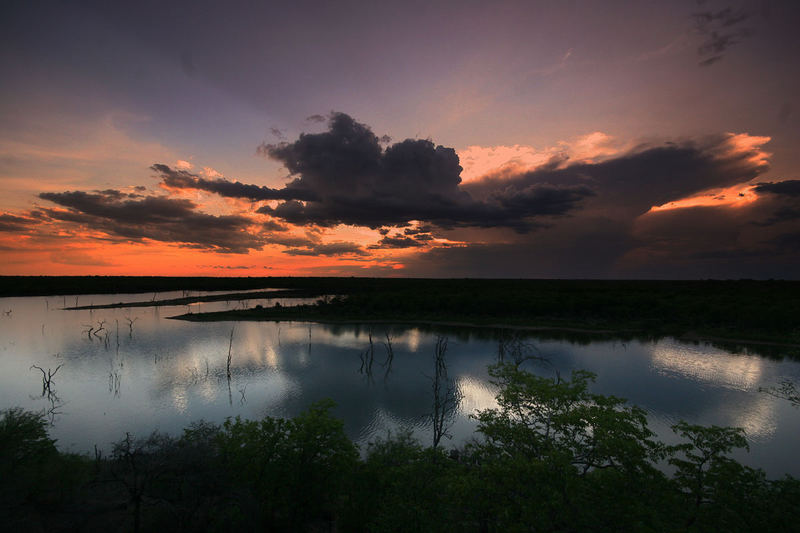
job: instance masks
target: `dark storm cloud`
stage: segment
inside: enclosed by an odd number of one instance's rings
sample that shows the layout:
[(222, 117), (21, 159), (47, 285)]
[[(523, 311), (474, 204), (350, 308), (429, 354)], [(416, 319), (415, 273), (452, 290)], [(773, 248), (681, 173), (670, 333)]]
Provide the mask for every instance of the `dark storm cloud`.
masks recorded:
[(207, 179), (184, 170), (177, 170), (163, 164), (155, 164), (150, 168), (157, 172), (161, 178), (164, 185), (174, 189), (195, 189), (214, 193), (224, 197), (249, 199), (253, 201), (274, 200), (291, 200), (296, 199), (309, 200), (317, 197), (311, 192), (294, 188), (291, 183), (283, 189), (273, 189), (268, 187), (229, 181), (225, 179)]
[(493, 198), (510, 213), (518, 213), (521, 217), (532, 210), (541, 215), (561, 215), (569, 211), (576, 203), (585, 198), (596, 194), (592, 189), (586, 186), (557, 186), (545, 183), (536, 183), (520, 189), (514, 185), (509, 185), (506, 189), (492, 194)]
[(756, 185), (753, 190), (760, 196), (763, 207), (760, 212), (767, 214), (752, 223), (759, 226), (770, 226), (798, 220), (800, 222), (800, 180), (787, 180), (775, 182), (763, 182)]
[(789, 240), (786, 236), (800, 231), (800, 217), (789, 215), (784, 197), (760, 196), (754, 201), (737, 207), (715, 206), (702, 206), (649, 213), (637, 220), (633, 234), (640, 242), (637, 252), (637, 260), (651, 272), (659, 266), (663, 272), (684, 270), (687, 276), (718, 277), (797, 277), (796, 266), (800, 261), (797, 250), (788, 245)]
[[(651, 208), (711, 190), (751, 182), (768, 170), (764, 155), (751, 139), (741, 136), (725, 135), (661, 146), (641, 146), (630, 152), (601, 162), (568, 164), (564, 161), (515, 175), (491, 176), (466, 183), (461, 187), (476, 200), (497, 197), (506, 187), (517, 194), (537, 185), (559, 183), (563, 195), (566, 187), (590, 187), (594, 195), (585, 197), (581, 210), (572, 212), (570, 217), (553, 219), (549, 228), (510, 239), (500, 234), (495, 240), (472, 230), (462, 230), (447, 238), (468, 243), (464, 246), (433, 248), (406, 260), (406, 275), (429, 276), (445, 270), (451, 276), (472, 275), (510, 277), (590, 277), (685, 278), (708, 277), (797, 277), (796, 266), (800, 261), (793, 236), (800, 231), (795, 181), (758, 183), (754, 188), (758, 195), (754, 201), (732, 207), (725, 205), (657, 210)], [(558, 203), (551, 197), (546, 204)]]
[(687, 279), (706, 278), (797, 278), (800, 261), (800, 220), (787, 221), (781, 226), (757, 227), (750, 222), (771, 208), (767, 205), (758, 205), (760, 200), (746, 207), (695, 207), (652, 212), (632, 220), (615, 221), (603, 216), (589, 217), (577, 216), (548, 230), (525, 235), (515, 242), (471, 244), (467, 246), (431, 249), (406, 260), (405, 273), (410, 276), (436, 276), (445, 271), (449, 277), (470, 276), (498, 277)]
[(305, 248), (293, 248), (282, 251), (286, 254), (296, 256), (341, 256), (346, 255), (365, 256), (369, 254), (360, 246), (354, 243), (348, 242), (333, 242), (329, 243), (311, 243)]
[(800, 252), (800, 231), (796, 231), (789, 233), (782, 234), (771, 241), (781, 250), (793, 252)]
[(526, 278), (538, 277), (547, 278), (593, 278), (618, 277), (615, 268), (618, 259), (638, 243), (629, 234), (629, 229), (623, 224), (601, 218), (581, 219), (577, 217), (552, 229), (523, 235), (515, 242), (484, 242), (444, 247), (438, 246), (404, 260), (406, 267), (404, 271), (408, 276)]
[(587, 208), (592, 205), (615, 211), (616, 216), (630, 218), (643, 214), (653, 207), (713, 188), (730, 186), (748, 181), (756, 177), (767, 168), (758, 157), (758, 149), (744, 149), (737, 147), (735, 136), (724, 135), (697, 141), (651, 147), (641, 146), (629, 153), (596, 163), (578, 163), (562, 166), (550, 164), (510, 177), (488, 177), (465, 184), (463, 188), (476, 199), (493, 198), (509, 208), (514, 208), (520, 203), (530, 203), (539, 212), (548, 213), (551, 209), (554, 214), (580, 197), (587, 198)]
[(402, 232), (406, 235), (416, 235), (424, 233), (430, 233), (434, 228), (428, 225), (424, 225), (414, 228), (407, 228)]
[[(777, 249), (775, 232), (756, 235), (754, 221), (771, 219), (770, 224), (791, 218), (785, 198), (793, 189), (791, 184), (762, 183), (756, 208), (677, 209), (670, 212), (651, 212), (651, 208), (710, 190), (751, 182), (768, 169), (764, 155), (754, 138), (727, 134), (658, 145), (643, 145), (604, 160), (572, 163), (563, 154), (534, 169), (516, 174), (489, 175), (462, 184), (458, 158), (453, 151), (427, 140), (407, 140), (382, 148), (372, 130), (343, 114), (332, 114), (327, 132), (301, 135), (295, 142), (260, 146), (260, 152), (283, 163), (294, 177), (293, 186), (316, 193), (317, 201), (290, 200), (258, 210), (289, 223), (328, 226), (342, 223), (378, 228), (382, 238), (366, 249), (426, 249), (406, 260), (408, 275), (434, 275), (440, 268), (455, 275), (511, 276), (665, 276), (671, 267), (677, 276), (726, 274), (736, 269), (714, 268), (735, 250), (742, 249), (744, 259)], [(432, 233), (465, 244), (446, 247), (436, 243)], [(310, 247), (299, 247), (299, 254), (312, 254)], [(404, 228), (400, 234), (390, 231), (391, 227)], [(516, 237), (509, 236), (508, 229), (518, 232)]]
[(33, 226), (37, 224), (37, 220), (31, 219), (31, 218), (8, 214), (0, 214), (0, 232), (12, 233), (16, 233), (28, 231)]
[(69, 191), (61, 193), (42, 193), (38, 196), (67, 209), (44, 209), (40, 210), (50, 219), (73, 223), (123, 239), (138, 241), (144, 239), (180, 244), (190, 247), (230, 253), (246, 253), (251, 249), (261, 248), (264, 239), (247, 231), (253, 221), (243, 216), (214, 216), (195, 211), (196, 205), (189, 200), (158, 197), (128, 198), (118, 191), (89, 193), (81, 191)]
[(327, 120), (325, 116), (318, 114), (314, 114), (309, 116), (305, 119), (305, 120), (309, 122), (316, 123), (325, 123)]
[(425, 238), (420, 239), (399, 235), (389, 236), (388, 235), (380, 239), (377, 244), (369, 246), (370, 249), (391, 249), (414, 248), (422, 247), (426, 245)]
[(771, 182), (762, 182), (757, 185), (754, 190), (758, 193), (769, 193), (794, 197), (800, 197), (800, 180), (785, 180), (787, 181)]
[(271, 220), (262, 223), (261, 225), (264, 230), (270, 232), (284, 232), (289, 230), (290, 228), (287, 226)]
[(404, 226), (413, 220), (422, 221), (445, 228), (462, 227), (510, 227), (521, 233), (543, 225), (533, 217), (564, 215), (577, 208), (583, 199), (595, 193), (586, 185), (557, 185), (546, 183), (531, 184), (523, 188), (504, 186), (478, 202), (461, 185), (459, 158), (454, 149), (434, 144), (431, 140), (408, 139), (383, 148), (380, 139), (365, 125), (342, 113), (333, 113), (330, 118), (328, 131), (316, 134), (302, 134), (294, 143), (264, 144), (259, 147), (259, 153), (281, 162), (296, 179), (290, 184), (292, 188), (312, 192), (317, 199), (302, 203), (296, 199), (288, 200), (275, 207), (265, 206), (258, 211), (295, 224), (314, 224), (325, 227), (346, 224), (379, 228), (383, 226)]
[(268, 244), (273, 244), (292, 248), (301, 247), (311, 247), (319, 243), (319, 241), (305, 237), (301, 237), (289, 235), (269, 235), (264, 238), (264, 242)]
[(800, 220), (800, 205), (794, 207), (790, 206), (777, 207), (768, 218), (758, 221), (754, 221), (753, 224), (760, 226), (769, 226), (795, 220)]

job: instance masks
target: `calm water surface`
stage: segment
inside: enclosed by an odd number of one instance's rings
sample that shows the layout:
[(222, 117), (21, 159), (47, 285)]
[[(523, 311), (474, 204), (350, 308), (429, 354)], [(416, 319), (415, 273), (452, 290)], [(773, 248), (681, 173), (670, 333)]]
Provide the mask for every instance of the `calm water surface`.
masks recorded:
[[(52, 422), (51, 433), (62, 450), (87, 452), (96, 447), (107, 450), (127, 432), (143, 437), (155, 429), (177, 435), (189, 422), (201, 419), (220, 422), (227, 417), (293, 416), (317, 399), (332, 398), (337, 404), (334, 414), (344, 420), (349, 434), (361, 445), (393, 428), (408, 427), (424, 442), (430, 441), (431, 381), (436, 334), (448, 335), (448, 371), (462, 396), (452, 431), (454, 445), (472, 436), (475, 425), (469, 413), (496, 405), (485, 367), (497, 359), (498, 343), (489, 330), (430, 331), (412, 327), (380, 325), (345, 326), (295, 322), (232, 322), (192, 323), (167, 319), (177, 314), (273, 304), (275, 300), (223, 301), (187, 306), (65, 311), (64, 305), (76, 305), (76, 296), (58, 297), (0, 298), (0, 410), (13, 406), (45, 411)], [(800, 410), (758, 390), (788, 380), (800, 383), (800, 363), (791, 359), (777, 360), (665, 339), (655, 342), (593, 342), (585, 344), (531, 337), (524, 339), (531, 353), (548, 361), (529, 368), (546, 376), (585, 368), (599, 375), (592, 391), (624, 397), (648, 411), (651, 427), (663, 440), (672, 441), (669, 426), (681, 419), (694, 423), (739, 426), (746, 430), (752, 451), (736, 455), (739, 460), (765, 469), (772, 478), (787, 473), (800, 477), (800, 463), (796, 459), (796, 445), (800, 430)], [(150, 295), (80, 295), (78, 305), (147, 300)], [(62, 364), (52, 382), (53, 395), (42, 395), (41, 372), (30, 365), (52, 370)], [(371, 329), (374, 343), (374, 358), (370, 374), (362, 362)], [(388, 365), (385, 332), (391, 334), (394, 357)], [(158, 293), (157, 299), (182, 297), (182, 292)], [(226, 363), (230, 345), (232, 378), (227, 380)], [(281, 306), (303, 303), (303, 299), (280, 299)]]

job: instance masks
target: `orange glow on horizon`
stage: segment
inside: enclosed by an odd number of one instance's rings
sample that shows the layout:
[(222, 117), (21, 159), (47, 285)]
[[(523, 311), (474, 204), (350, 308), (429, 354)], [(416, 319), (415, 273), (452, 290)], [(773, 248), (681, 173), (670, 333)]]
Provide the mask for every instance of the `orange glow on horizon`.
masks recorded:
[(337, 237), (348, 236), (348, 241), (361, 246), (367, 254), (317, 255), (290, 255), (285, 247), (272, 244), (242, 254), (224, 253), (146, 239), (136, 242), (116, 240), (102, 233), (76, 228), (71, 231), (61, 231), (57, 228), (51, 228), (49, 233), (44, 232), (33, 235), (0, 235), (0, 247), (3, 251), (4, 262), (0, 268), (0, 275), (133, 275), (184, 276), (256, 276), (375, 275), (378, 271), (387, 274), (403, 270), (407, 266), (402, 262), (420, 251), (416, 249), (386, 249), (368, 250), (367, 246), (375, 242), (373, 231), (346, 227)]

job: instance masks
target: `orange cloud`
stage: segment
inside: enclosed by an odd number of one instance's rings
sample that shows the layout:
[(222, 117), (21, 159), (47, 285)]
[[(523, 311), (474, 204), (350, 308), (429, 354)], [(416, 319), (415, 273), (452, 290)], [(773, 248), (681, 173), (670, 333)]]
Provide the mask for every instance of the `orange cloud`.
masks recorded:
[(589, 162), (597, 162), (621, 153), (631, 148), (632, 144), (628, 143), (624, 144), (620, 143), (612, 136), (603, 132), (596, 131), (565, 141), (559, 141), (556, 145), (540, 149), (530, 146), (517, 144), (509, 146), (502, 145), (492, 146), (473, 145), (457, 152), (463, 170), (460, 176), (464, 182), (474, 181), (489, 174), (502, 178), (510, 177), (553, 161), (563, 160), (564, 163)]
[[(747, 183), (743, 183), (724, 188), (709, 189), (698, 194), (668, 202), (651, 208), (650, 212), (703, 206), (708, 207), (716, 206), (737, 207), (745, 206), (757, 200), (758, 196), (754, 185)], [(753, 136), (746, 133), (738, 134), (728, 133), (726, 140), (715, 149), (710, 151), (712, 155), (720, 159), (728, 159), (732, 161), (745, 161), (755, 170), (759, 172), (765, 171), (769, 166), (769, 157), (773, 155), (760, 148), (772, 139), (766, 136)]]
[(739, 207), (747, 205), (757, 200), (759, 196), (754, 192), (755, 185), (741, 184), (726, 188), (709, 190), (697, 195), (674, 201), (658, 206), (653, 206), (649, 212), (654, 212), (668, 210), (703, 206), (706, 207), (721, 206), (732, 207)]

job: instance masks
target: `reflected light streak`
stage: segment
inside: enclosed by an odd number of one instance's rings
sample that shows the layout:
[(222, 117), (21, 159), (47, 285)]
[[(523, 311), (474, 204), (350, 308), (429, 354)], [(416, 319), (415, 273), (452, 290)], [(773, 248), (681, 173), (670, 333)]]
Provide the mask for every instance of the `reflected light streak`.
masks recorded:
[(414, 328), (410, 330), (400, 338), (400, 342), (404, 342), (406, 345), (408, 350), (412, 352), (418, 352), (421, 336), (419, 329)]
[(756, 389), (762, 374), (762, 360), (758, 357), (742, 355), (734, 355), (712, 351), (708, 348), (700, 352), (701, 347), (686, 346), (675, 343), (662, 342), (653, 347), (652, 358), (652, 365), (661, 373), (676, 373), (681, 376), (690, 378), (722, 387), (745, 391)]
[(278, 354), (275, 349), (273, 345), (267, 345), (264, 350), (264, 355), (266, 359), (266, 365), (270, 368), (274, 370), (278, 369), (280, 365), (280, 360)]
[(457, 389), (461, 395), (461, 399), (459, 405), (459, 410), (466, 415), (472, 414), (477, 410), (497, 408), (498, 404), (495, 398), (496, 392), (487, 386), (487, 384), (478, 379), (468, 375), (461, 375), (456, 380), (456, 385)]
[(216, 399), (219, 388), (216, 384), (212, 384), (209, 380), (205, 380), (199, 383), (199, 393), (201, 397), (209, 403), (212, 403)]
[(186, 389), (182, 387), (173, 387), (171, 393), (172, 391), (172, 402), (176, 410), (181, 414), (185, 414), (188, 403), (186, 393)]
[(740, 404), (736, 406), (736, 411), (733, 415), (732, 425), (735, 427), (742, 427), (745, 431), (748, 439), (763, 440), (771, 436), (777, 430), (776, 415), (776, 403), (774, 398), (761, 394), (754, 401), (744, 405)]

